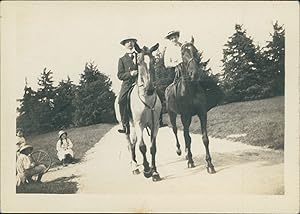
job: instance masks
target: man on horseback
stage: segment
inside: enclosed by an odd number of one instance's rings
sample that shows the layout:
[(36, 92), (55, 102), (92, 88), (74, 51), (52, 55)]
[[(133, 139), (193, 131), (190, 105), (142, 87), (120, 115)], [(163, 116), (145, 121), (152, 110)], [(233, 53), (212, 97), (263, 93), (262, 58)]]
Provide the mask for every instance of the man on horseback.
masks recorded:
[(119, 59), (118, 66), (118, 73), (117, 75), (119, 79), (123, 81), (119, 95), (119, 100), (118, 100), (120, 112), (123, 128), (118, 130), (120, 133), (124, 133), (128, 134), (129, 132), (129, 124), (128, 105), (127, 98), (130, 90), (136, 81), (138, 72), (137, 69), (137, 54), (134, 49), (134, 44), (138, 41), (134, 38), (125, 38), (119, 43), (125, 47), (125, 52), (124, 56)]

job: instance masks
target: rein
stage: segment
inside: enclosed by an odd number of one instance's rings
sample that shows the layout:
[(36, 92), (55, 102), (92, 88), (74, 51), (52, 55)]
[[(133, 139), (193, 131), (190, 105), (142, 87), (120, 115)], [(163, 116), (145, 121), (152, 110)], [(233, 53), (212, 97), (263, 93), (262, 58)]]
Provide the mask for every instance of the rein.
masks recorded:
[(190, 58), (186, 64), (188, 65), (186, 65), (186, 69), (187, 71), (189, 67), (191, 62), (195, 59), (193, 58), (194, 57)]

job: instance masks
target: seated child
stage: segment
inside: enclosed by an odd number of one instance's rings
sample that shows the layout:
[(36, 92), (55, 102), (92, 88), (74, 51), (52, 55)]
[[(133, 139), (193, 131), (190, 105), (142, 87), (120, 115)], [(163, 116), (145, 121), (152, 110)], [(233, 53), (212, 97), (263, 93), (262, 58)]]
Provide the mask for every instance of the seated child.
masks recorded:
[(59, 134), (59, 139), (56, 145), (56, 148), (58, 152), (57, 155), (59, 160), (62, 161), (63, 165), (63, 166), (67, 166), (68, 163), (73, 163), (74, 153), (72, 149), (73, 145), (71, 141), (67, 136), (67, 132), (60, 130), (58, 136)]
[(30, 183), (30, 182), (34, 182), (33, 181), (32, 177), (37, 175), (37, 182), (40, 182), (46, 168), (47, 167), (42, 164), (38, 164), (34, 162), (30, 155), (33, 149), (34, 148), (30, 145), (23, 145), (19, 150), (19, 154), (17, 158), (16, 171), (17, 169), (17, 186), (19, 186), (26, 183), (26, 181)]

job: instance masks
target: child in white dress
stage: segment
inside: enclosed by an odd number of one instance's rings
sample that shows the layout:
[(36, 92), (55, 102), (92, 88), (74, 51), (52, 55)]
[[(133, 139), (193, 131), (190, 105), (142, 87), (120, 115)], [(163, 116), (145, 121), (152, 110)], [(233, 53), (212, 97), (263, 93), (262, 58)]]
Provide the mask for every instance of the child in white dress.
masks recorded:
[(63, 162), (63, 166), (67, 166), (68, 163), (72, 163), (74, 158), (74, 153), (72, 149), (73, 148), (73, 144), (69, 138), (67, 136), (67, 132), (62, 130), (60, 130), (58, 136), (59, 134), (59, 139), (56, 145), (58, 159)]

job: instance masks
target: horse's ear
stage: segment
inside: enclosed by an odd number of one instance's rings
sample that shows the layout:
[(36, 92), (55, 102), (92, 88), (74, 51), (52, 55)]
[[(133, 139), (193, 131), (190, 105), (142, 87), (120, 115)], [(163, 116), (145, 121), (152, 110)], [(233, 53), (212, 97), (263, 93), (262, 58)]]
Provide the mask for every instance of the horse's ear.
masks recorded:
[(195, 37), (191, 36), (191, 40), (190, 43), (194, 44), (194, 38)]
[(159, 43), (156, 44), (152, 47), (150, 49), (151, 54), (152, 52), (157, 50), (159, 47)]
[(136, 42), (135, 42), (134, 46), (135, 50), (139, 53), (141, 53), (142, 50)]

